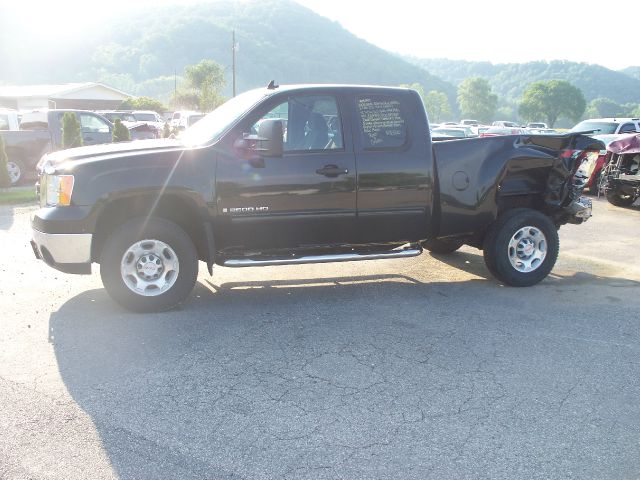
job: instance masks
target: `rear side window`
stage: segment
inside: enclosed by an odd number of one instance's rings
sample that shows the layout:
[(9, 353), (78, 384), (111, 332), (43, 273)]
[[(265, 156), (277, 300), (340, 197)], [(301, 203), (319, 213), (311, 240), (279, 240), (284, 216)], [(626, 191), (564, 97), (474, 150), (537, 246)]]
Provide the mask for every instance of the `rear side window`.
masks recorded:
[(627, 123), (623, 125), (620, 130), (620, 133), (632, 133), (636, 132), (636, 128), (634, 124), (632, 123)]
[(385, 149), (402, 147), (407, 141), (406, 119), (401, 108), (400, 100), (386, 95), (371, 95), (357, 97), (357, 109), (360, 121), (362, 143), (364, 148), (368, 150), (375, 149)]

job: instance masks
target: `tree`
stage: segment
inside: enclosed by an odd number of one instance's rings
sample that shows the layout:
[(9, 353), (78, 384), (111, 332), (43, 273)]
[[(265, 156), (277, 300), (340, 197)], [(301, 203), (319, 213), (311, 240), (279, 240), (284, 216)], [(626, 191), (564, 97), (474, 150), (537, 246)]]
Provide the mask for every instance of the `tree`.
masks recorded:
[(118, 109), (125, 110), (149, 110), (154, 111), (160, 114), (168, 110), (164, 104), (158, 100), (148, 97), (143, 96), (141, 97), (130, 98), (123, 101)]
[(487, 123), (492, 120), (497, 106), (498, 98), (491, 90), (489, 83), (486, 79), (479, 77), (472, 77), (464, 80), (458, 88), (457, 100), (463, 117), (476, 119), (484, 123)]
[(174, 97), (172, 102), (175, 108), (184, 107), (193, 109), (197, 109), (204, 112), (211, 111), (224, 102), (221, 92), (225, 85), (224, 68), (212, 60), (205, 59), (194, 65), (187, 66), (185, 69), (185, 83)]
[(130, 141), (130, 133), (128, 129), (122, 122), (119, 118), (115, 119), (114, 127), (112, 135), (112, 141), (117, 142)]
[(65, 112), (62, 118), (62, 145), (63, 149), (72, 148), (82, 146), (83, 143), (80, 125), (74, 113), (72, 112)]
[(11, 180), (9, 176), (7, 163), (8, 159), (5, 149), (4, 139), (0, 134), (0, 188), (9, 188), (11, 185)]
[(445, 93), (433, 90), (426, 94), (426, 95), (423, 99), (430, 121), (438, 123), (452, 118), (452, 114), (448, 98)]
[(220, 90), (225, 87), (224, 68), (217, 63), (211, 60), (204, 59), (195, 65), (190, 65), (185, 68), (185, 76), (188, 86), (197, 90), (201, 90), (205, 84), (214, 90)]
[(452, 115), (447, 95), (441, 92), (433, 90), (426, 94), (421, 84), (417, 83), (410, 84), (402, 84), (401, 87), (408, 88), (415, 90), (418, 92), (422, 100), (428, 115), (430, 122), (438, 123), (451, 118)]
[(548, 81), (538, 81), (529, 85), (523, 94), (518, 110), (521, 116), (528, 121), (538, 121), (543, 117), (548, 125), (551, 129), (560, 117), (567, 118), (575, 122), (581, 118), (586, 108), (586, 101), (581, 90), (566, 81), (560, 80), (552, 80)]

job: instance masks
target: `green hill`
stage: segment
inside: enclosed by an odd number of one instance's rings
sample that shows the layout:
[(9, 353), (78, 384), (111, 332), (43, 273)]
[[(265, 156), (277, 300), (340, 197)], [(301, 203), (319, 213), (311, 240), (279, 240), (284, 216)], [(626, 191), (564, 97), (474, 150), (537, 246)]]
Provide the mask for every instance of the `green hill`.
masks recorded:
[(588, 101), (601, 97), (608, 98), (618, 103), (640, 103), (640, 70), (637, 66), (622, 72), (614, 71), (598, 65), (565, 61), (557, 61), (547, 62), (541, 61), (518, 64), (494, 64), (487, 62), (473, 62), (442, 59), (422, 59), (410, 58), (411, 62), (440, 77), (456, 85), (467, 77), (478, 76), (487, 78), (494, 92), (498, 94), (503, 102), (516, 103), (529, 83), (539, 80), (559, 79), (568, 81), (580, 88)]
[(237, 85), (239, 91), (265, 85), (273, 78), (279, 83), (357, 83), (394, 85), (419, 82), (428, 90), (443, 90), (455, 104), (455, 87), (420, 68), (353, 35), (339, 25), (289, 0), (255, 0), (242, 2), (223, 0), (211, 4), (170, 6), (128, 12), (105, 22), (98, 28), (79, 36), (79, 41), (58, 42), (44, 46), (15, 32), (5, 31), (0, 39), (6, 48), (0, 48), (0, 83), (46, 83), (97, 80), (135, 94), (156, 96), (166, 100), (174, 89), (174, 72), (180, 75), (186, 65), (193, 64), (209, 57), (227, 68), (227, 95), (231, 92), (231, 33), (234, 29), (239, 47), (237, 58)]

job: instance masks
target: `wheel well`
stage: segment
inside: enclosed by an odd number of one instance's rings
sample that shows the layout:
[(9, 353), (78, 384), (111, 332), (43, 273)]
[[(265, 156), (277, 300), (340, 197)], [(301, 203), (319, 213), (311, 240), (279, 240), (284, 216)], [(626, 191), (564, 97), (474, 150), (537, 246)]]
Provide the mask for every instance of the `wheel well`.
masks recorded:
[(529, 208), (542, 211), (544, 208), (544, 200), (541, 195), (527, 194), (522, 195), (518, 195), (502, 196), (498, 198), (497, 207), (498, 205), (498, 216), (509, 210), (516, 208)]
[(113, 231), (121, 225), (132, 218), (150, 216), (163, 218), (179, 225), (190, 237), (198, 253), (198, 258), (202, 260), (206, 259), (208, 254), (208, 248), (201, 219), (199, 218), (196, 205), (190, 200), (177, 195), (164, 195), (159, 199), (156, 194), (130, 197), (115, 200), (109, 203), (102, 211), (97, 219), (92, 244), (92, 261), (98, 262), (106, 240)]
[[(497, 203), (498, 210), (496, 219), (505, 214), (507, 211), (520, 208), (528, 208), (543, 212), (544, 210), (544, 200), (541, 195), (531, 194), (524, 194), (522, 195), (512, 195), (499, 197)], [(482, 250), (484, 244), (484, 240), (488, 230), (489, 226), (475, 233), (465, 241), (467, 244)]]

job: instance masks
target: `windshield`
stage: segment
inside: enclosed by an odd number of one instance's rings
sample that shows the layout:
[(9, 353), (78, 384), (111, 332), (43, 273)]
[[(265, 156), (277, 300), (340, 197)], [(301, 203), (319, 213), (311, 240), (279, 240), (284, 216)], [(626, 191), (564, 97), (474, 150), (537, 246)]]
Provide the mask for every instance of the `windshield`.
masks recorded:
[(619, 123), (611, 122), (603, 122), (583, 121), (578, 124), (571, 129), (571, 131), (578, 132), (594, 131), (594, 133), (599, 134), (611, 134), (615, 133), (617, 126), (618, 128)]
[(258, 89), (246, 92), (229, 100), (200, 120), (194, 125), (185, 130), (181, 137), (182, 141), (187, 145), (204, 145), (212, 142), (216, 140), (232, 125), (257, 103), (268, 94), (262, 89)]

